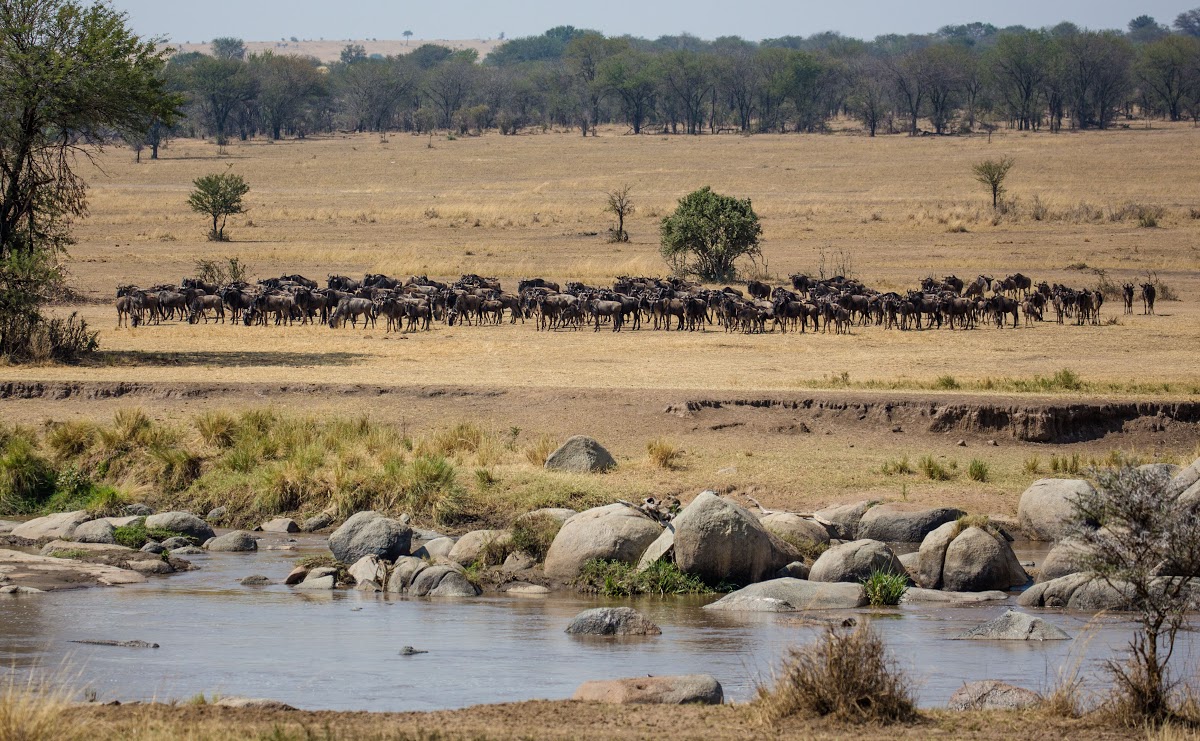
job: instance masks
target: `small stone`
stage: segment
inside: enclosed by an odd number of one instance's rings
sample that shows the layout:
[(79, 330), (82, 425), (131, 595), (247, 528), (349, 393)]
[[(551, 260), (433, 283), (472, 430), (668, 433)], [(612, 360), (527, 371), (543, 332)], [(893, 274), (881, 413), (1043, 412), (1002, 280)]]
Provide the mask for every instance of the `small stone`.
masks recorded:
[(1070, 636), (1060, 628), (1042, 619), (1023, 613), (1009, 610), (998, 618), (975, 627), (956, 637), (956, 640), (1015, 640), (1026, 641), (1069, 640)]
[(998, 447), (998, 443), (996, 440), (992, 439), (987, 441), (987, 445), (994, 447)]
[(662, 631), (657, 625), (632, 608), (622, 607), (618, 608), (597, 608), (585, 611), (576, 616), (567, 627), (566, 633), (578, 635), (621, 635), (659, 635)]
[(165, 550), (170, 551), (177, 549), (188, 547), (192, 545), (192, 541), (187, 538), (178, 536), (165, 539), (160, 544)]
[(202, 549), (191, 545), (175, 549), (169, 550), (170, 556), (201, 555), (206, 552)]
[(209, 511), (205, 517), (205, 520), (209, 522), (220, 522), (228, 515), (228, 510), (225, 506), (220, 506)]
[(285, 579), (284, 584), (290, 586), (298, 584), (306, 578), (309, 572), (309, 569), (302, 566), (298, 566), (289, 573)]
[(239, 583), (244, 586), (254, 586), (259, 587), (271, 585), (273, 583), (269, 578), (264, 575), (252, 575), (242, 578)]
[(160, 543), (148, 542), (140, 549), (143, 552), (154, 554), (160, 554), (166, 551), (167, 549), (163, 547)]
[(960, 439), (955, 443), (959, 447), (967, 447), (967, 443), (966, 443), (965, 439)]
[(895, 433), (902, 433), (903, 429), (901, 425), (897, 425), (892, 428), (892, 432)]
[(508, 586), (504, 591), (508, 594), (522, 596), (542, 596), (550, 594), (550, 590), (546, 587), (540, 585), (520, 583), (515, 583)]
[(271, 533), (296, 533), (300, 532), (300, 527), (295, 521), (289, 518), (276, 518), (260, 525), (261, 531)]

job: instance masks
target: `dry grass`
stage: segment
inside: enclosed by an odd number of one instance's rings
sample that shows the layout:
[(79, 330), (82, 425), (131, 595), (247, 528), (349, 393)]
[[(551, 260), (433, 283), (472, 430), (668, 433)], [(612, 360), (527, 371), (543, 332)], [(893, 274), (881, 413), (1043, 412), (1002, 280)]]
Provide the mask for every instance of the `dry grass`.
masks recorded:
[(790, 649), (771, 687), (758, 686), (755, 706), (765, 720), (775, 722), (794, 716), (807, 717), (829, 717), (841, 721), (885, 724), (911, 721), (916, 718), (915, 698), (908, 679), (889, 655), (879, 635), (864, 621), (852, 629), (827, 628), (812, 644)]
[(70, 693), (54, 682), (48, 682), (33, 674), (20, 682), (12, 672), (6, 678), (0, 681), (0, 739), (7, 741), (72, 741), (91, 737), (87, 724), (78, 716), (68, 712), (72, 705)]
[(654, 465), (665, 470), (673, 470), (679, 467), (684, 451), (679, 445), (665, 438), (658, 438), (647, 443), (647, 459)]

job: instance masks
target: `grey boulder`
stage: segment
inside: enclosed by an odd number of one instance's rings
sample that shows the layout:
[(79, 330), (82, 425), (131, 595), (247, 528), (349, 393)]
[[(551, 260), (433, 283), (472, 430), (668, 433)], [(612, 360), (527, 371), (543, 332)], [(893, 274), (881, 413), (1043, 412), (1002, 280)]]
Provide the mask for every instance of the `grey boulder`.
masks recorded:
[(1178, 496), (1200, 481), (1200, 459), (1198, 459), (1188, 466), (1184, 468), (1175, 475), (1168, 484), (1166, 492), (1167, 496)]
[(929, 534), (921, 545), (918, 565), (919, 583), (926, 588), (960, 592), (973, 592), (1009, 589), (1025, 585), (1030, 579), (1020, 564), (1008, 543), (1002, 536), (976, 526), (961, 528), (958, 522), (950, 522), (941, 526)]
[(257, 540), (248, 532), (244, 531), (234, 531), (211, 539), (204, 548), (211, 552), (253, 552), (258, 550)]
[(700, 494), (674, 518), (674, 561), (682, 572), (698, 576), (708, 584), (717, 584), (723, 581), (738, 584), (750, 584), (772, 577), (778, 570), (799, 558), (799, 553), (765, 529), (756, 517), (744, 508), (709, 491)]
[(145, 524), (147, 529), (161, 529), (175, 532), (188, 537), (193, 538), (202, 543), (215, 536), (213, 529), (209, 524), (191, 513), (176, 511), (147, 516)]
[(616, 466), (616, 461), (602, 445), (592, 438), (580, 435), (570, 438), (548, 457), (544, 465), (545, 469), (574, 473), (601, 473), (610, 470)]
[(329, 548), (338, 561), (345, 564), (353, 564), (365, 556), (372, 555), (385, 560), (392, 561), (409, 553), (412, 531), (407, 525), (385, 517), (375, 511), (365, 511), (354, 514), (329, 536)]
[(845, 582), (860, 583), (866, 580), (874, 571), (883, 571), (899, 575), (906, 575), (907, 571), (891, 549), (885, 543), (874, 540), (864, 539), (834, 546), (825, 551), (810, 568), (809, 580), (816, 582)]
[(857, 538), (858, 528), (863, 516), (871, 506), (871, 502), (865, 500), (860, 502), (830, 506), (815, 512), (815, 517), (824, 522), (830, 523), (826, 526), (831, 537), (849, 541)]
[(77, 526), (72, 535), (73, 540), (80, 543), (115, 544), (114, 527), (108, 521), (101, 519), (82, 523)]
[(959, 711), (1007, 711), (1022, 710), (1037, 706), (1043, 700), (1040, 695), (1032, 691), (994, 680), (986, 680), (966, 683), (951, 696), (948, 705), (950, 710)]
[(90, 513), (84, 510), (59, 513), (33, 519), (14, 527), (11, 532), (13, 536), (30, 540), (55, 539), (70, 540), (78, 526), (92, 519)]
[(300, 532), (300, 528), (296, 522), (289, 518), (275, 518), (261, 525), (261, 531), (269, 533), (274, 533), (287, 534)]
[(412, 555), (418, 558), (423, 558), (436, 559), (442, 557), (448, 558), (454, 547), (456, 542), (455, 538), (442, 536), (429, 541), (413, 551)]
[(857, 539), (869, 539), (884, 542), (921, 543), (929, 533), (943, 524), (954, 521), (963, 515), (963, 511), (952, 508), (931, 508), (916, 504), (902, 503), (889, 503), (872, 507), (865, 512), (859, 523), (857, 535)]
[(544, 570), (548, 577), (563, 580), (571, 580), (578, 576), (586, 562), (593, 559), (616, 560), (631, 564), (636, 563), (643, 552), (663, 531), (663, 527), (637, 509), (619, 503), (587, 510), (569, 518), (556, 535), (547, 553)]
[(708, 605), (704, 609), (720, 611), (771, 612), (789, 612), (828, 609), (851, 609), (867, 605), (867, 600), (862, 585), (853, 583), (821, 583), (791, 578), (780, 578), (754, 584), (731, 593)]
[(958, 636), (956, 640), (1015, 640), (1028, 641), (1069, 640), (1070, 636), (1064, 631), (1040, 618), (1008, 609), (1004, 614), (993, 620), (975, 627)]
[(469, 582), (460, 570), (448, 565), (434, 565), (420, 571), (415, 577), (408, 591), (416, 596), (425, 597), (452, 597), (457, 598), (478, 596), (480, 592), (476, 586)]
[(503, 530), (475, 530), (467, 533), (460, 537), (454, 545), (447, 556), (451, 560), (464, 566), (468, 566), (482, 560), (486, 566), (498, 565), (507, 543), (511, 538), (509, 531)]
[(566, 628), (567, 634), (580, 635), (609, 636), (635, 636), (658, 635), (662, 632), (659, 627), (636, 610), (626, 607), (593, 608), (579, 613)]
[(671, 705), (694, 704), (721, 705), (724, 698), (721, 684), (710, 674), (644, 677), (586, 682), (577, 689), (572, 699), (578, 701), (612, 704), (660, 704)]
[(1086, 495), (1095, 491), (1089, 482), (1083, 480), (1043, 479), (1035, 482), (1021, 495), (1018, 506), (1018, 520), (1023, 531), (1031, 540), (1046, 541), (1057, 541), (1068, 535), (1076, 516), (1073, 503), (1082, 495)]
[(811, 519), (792, 513), (771, 513), (761, 517), (760, 522), (769, 532), (786, 541), (794, 543), (807, 541), (816, 544), (829, 544), (830, 536), (826, 527)]

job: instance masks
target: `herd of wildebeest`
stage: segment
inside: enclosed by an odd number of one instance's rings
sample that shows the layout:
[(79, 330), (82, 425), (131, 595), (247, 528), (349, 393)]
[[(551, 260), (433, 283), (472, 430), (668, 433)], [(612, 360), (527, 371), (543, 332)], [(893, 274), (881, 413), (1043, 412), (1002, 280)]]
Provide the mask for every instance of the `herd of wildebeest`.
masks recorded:
[[(644, 323), (658, 330), (702, 331), (715, 324), (728, 332), (813, 331), (848, 333), (856, 325), (915, 330), (946, 327), (964, 329), (985, 325), (1018, 327), (1022, 314), (1027, 327), (1052, 315), (1058, 323), (1099, 324), (1104, 295), (1097, 290), (1038, 283), (1019, 273), (998, 280), (982, 275), (969, 282), (953, 276), (923, 279), (920, 289), (901, 293), (875, 291), (857, 280), (839, 277), (818, 280), (805, 275), (790, 275), (790, 288), (750, 280), (744, 290), (733, 287), (710, 289), (682, 279), (621, 277), (608, 288), (569, 282), (565, 286), (540, 278), (520, 280), (515, 293), (504, 290), (499, 280), (467, 274), (450, 285), (421, 276), (398, 278), (369, 273), (361, 280), (330, 274), (324, 288), (299, 274), (220, 286), (190, 277), (179, 285), (121, 286), (117, 293), (118, 327), (177, 320), (192, 323), (228, 320), (248, 326), (322, 323), (336, 329), (346, 326), (372, 328), (385, 318), (387, 331), (429, 330), (434, 322), (474, 325), (494, 324), (533, 321), (539, 331), (611, 328), (615, 332), (641, 329)], [(1153, 314), (1157, 290), (1152, 282), (1140, 286), (1144, 314)], [(1121, 286), (1125, 314), (1134, 313), (1135, 284)]]

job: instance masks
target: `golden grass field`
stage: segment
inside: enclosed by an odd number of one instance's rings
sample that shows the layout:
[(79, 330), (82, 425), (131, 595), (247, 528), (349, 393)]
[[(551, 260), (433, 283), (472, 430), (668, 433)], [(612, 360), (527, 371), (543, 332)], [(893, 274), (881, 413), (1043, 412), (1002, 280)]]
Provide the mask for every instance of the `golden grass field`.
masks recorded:
[[(158, 398), (143, 402), (156, 417), (178, 417), (197, 409), (272, 404), (303, 413), (365, 412), (421, 428), (470, 419), (500, 431), (519, 425), (529, 434), (589, 432), (602, 438), (631, 469), (611, 481), (631, 491), (685, 492), (716, 483), (765, 489), (775, 503), (806, 507), (865, 494), (964, 505), (975, 511), (1013, 512), (1019, 492), (1034, 478), (1023, 461), (1055, 452), (1031, 443), (962, 451), (952, 438), (830, 426), (830, 435), (789, 435), (751, 420), (723, 429), (662, 414), (665, 404), (693, 397), (803, 394), (816, 387), (884, 397), (918, 393), (937, 400), (969, 391), (975, 399), (1025, 404), (1020, 382), (1069, 368), (1085, 381), (1081, 389), (1055, 391), (1056, 398), (1197, 399), (1200, 303), (1200, 128), (1157, 125), (1155, 129), (1065, 134), (998, 132), (993, 139), (826, 136), (629, 137), (612, 128), (588, 140), (570, 132), (483, 137), (339, 136), (301, 141), (231, 143), (222, 154), (211, 142), (176, 140), (156, 162), (134, 163), (131, 151), (112, 147), (82, 171), (92, 187), (90, 216), (78, 224), (70, 265), (74, 287), (95, 302), (78, 308), (101, 333), (102, 359), (84, 366), (0, 367), (0, 380), (220, 384), (204, 399)], [(1154, 273), (1183, 299), (1160, 303), (1158, 316), (1122, 316), (1118, 300), (1104, 305), (1105, 326), (903, 332), (857, 327), (850, 336), (592, 331), (537, 333), (533, 326), (459, 327), (409, 334), (316, 327), (151, 326), (118, 330), (110, 299), (120, 283), (178, 282), (199, 258), (240, 257), (261, 277), (297, 272), (322, 281), (328, 273), (424, 273), (446, 280), (468, 272), (500, 277), (507, 287), (529, 275), (602, 284), (619, 275), (663, 275), (656, 226), (680, 196), (707, 183), (720, 192), (751, 198), (763, 222), (766, 273), (778, 282), (849, 255), (854, 272), (870, 286), (891, 290), (915, 286), (923, 276), (1025, 273), (1039, 280), (1095, 287), (1097, 267), (1118, 284)], [(228, 168), (250, 181), (249, 214), (230, 220), (231, 244), (205, 242), (206, 224), (185, 202), (193, 178)], [(985, 455), (995, 471), (991, 483), (897, 481), (878, 472), (885, 459), (928, 454), (961, 462)], [(10, 418), (32, 421), (77, 416), (105, 417), (125, 401), (38, 400), (4, 402)], [(1018, 207), (999, 219), (969, 168), (984, 157), (1014, 156), (1008, 191)], [(1144, 457), (1190, 460), (1197, 440), (1176, 438), (1165, 444), (1143, 439), (1097, 441), (1081, 448), (1096, 457), (1120, 447)], [(605, 244), (604, 191), (629, 183), (638, 211), (628, 223), (631, 244)], [(665, 435), (688, 451), (680, 471), (663, 471), (644, 464), (646, 442)], [(1158, 229), (1108, 216), (1131, 202), (1165, 209)], [(387, 398), (337, 393), (347, 383), (415, 391)], [(422, 394), (432, 386), (466, 390), (444, 396)], [(737, 475), (717, 481), (715, 471), (737, 464)], [(261, 387), (287, 384), (293, 392), (266, 394)], [(950, 375), (963, 391), (937, 390)], [(305, 384), (332, 384), (332, 388), (297, 391)], [(1034, 219), (1035, 195), (1046, 211)]]

